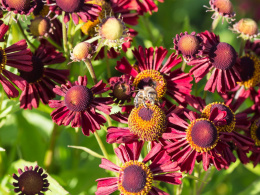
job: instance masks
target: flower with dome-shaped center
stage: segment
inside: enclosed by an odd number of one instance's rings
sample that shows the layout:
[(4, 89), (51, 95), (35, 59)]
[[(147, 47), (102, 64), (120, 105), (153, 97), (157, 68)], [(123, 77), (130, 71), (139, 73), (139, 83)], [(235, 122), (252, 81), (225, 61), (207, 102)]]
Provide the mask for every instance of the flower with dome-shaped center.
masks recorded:
[(56, 84), (65, 84), (67, 79), (69, 75), (69, 70), (54, 69), (46, 67), (46, 66), (50, 65), (64, 62), (66, 60), (61, 53), (57, 52), (53, 46), (42, 40), (40, 45), (33, 55), (32, 58), (32, 62), (33, 70), (29, 72), (19, 71), (22, 78), (27, 81), (19, 100), (20, 100), (20, 107), (24, 109), (32, 109), (32, 107), (37, 108), (39, 105), (39, 98), (43, 104), (48, 104), (49, 100), (54, 98), (55, 94), (52, 89), (54, 88)]
[(18, 176), (15, 174), (13, 174), (13, 178), (18, 181), (17, 182), (13, 182), (13, 186), (15, 187), (14, 192), (25, 195), (33, 195), (37, 194), (42, 195), (45, 193), (42, 193), (48, 191), (49, 184), (47, 179), (46, 179), (48, 175), (46, 174), (47, 173), (43, 174), (43, 169), (36, 165), (35, 167), (31, 166), (30, 167), (26, 166), (24, 167), (24, 171), (22, 171), (19, 167), (18, 172), (20, 176)]
[(97, 84), (90, 88), (87, 87), (87, 77), (85, 76), (83, 77), (79, 76), (77, 81), (72, 84), (70, 81), (60, 87), (56, 85), (53, 91), (57, 94), (64, 97), (64, 100), (49, 100), (49, 107), (56, 108), (51, 114), (53, 121), (59, 125), (64, 125), (66, 126), (70, 124), (73, 128), (77, 127), (81, 127), (84, 135), (89, 136), (90, 132), (94, 133), (95, 131), (100, 129), (100, 125), (103, 125), (106, 121), (105, 117), (101, 114), (96, 112), (96, 109), (106, 114), (110, 114), (111, 106), (107, 105), (113, 103), (112, 98), (108, 97), (95, 97), (95, 95), (101, 94), (110, 89), (105, 86), (107, 85), (100, 80)]
[(235, 13), (233, 9), (233, 5), (231, 1), (229, 0), (210, 0), (209, 3), (211, 7), (203, 6), (206, 7), (208, 10), (205, 12), (210, 12), (208, 11), (214, 12), (214, 13), (211, 18), (214, 20), (219, 19), (217, 18), (222, 17), (222, 25), (224, 21), (225, 18), (227, 22), (230, 23), (235, 20), (236, 13)]
[(139, 48), (132, 51), (137, 61), (137, 63), (133, 66), (129, 63), (125, 57), (124, 57), (119, 61), (117, 63), (116, 69), (121, 72), (127, 75), (132, 76), (134, 80), (133, 82), (134, 86), (138, 89), (142, 89), (146, 86), (151, 86), (156, 90), (158, 98), (160, 99), (166, 94), (172, 97), (176, 101), (181, 104), (185, 104), (185, 96), (190, 94), (192, 84), (190, 84), (192, 77), (188, 74), (182, 72), (180, 68), (172, 71), (171, 69), (180, 63), (183, 60), (173, 53), (171, 54), (166, 62), (162, 65), (164, 59), (168, 52), (165, 48), (161, 47), (155, 49), (151, 47), (144, 50), (140, 45)]
[(23, 90), (24, 89), (26, 85), (26, 81), (22, 78), (14, 74), (7, 70), (6, 71), (6, 66), (10, 66), (11, 67), (16, 68), (20, 71), (32, 71), (33, 68), (32, 63), (32, 54), (29, 48), (28, 50), (26, 40), (22, 40), (4, 49), (0, 46), (0, 82), (2, 85), (5, 92), (9, 98), (12, 97), (17, 97), (19, 94), (18, 90), (12, 85), (12, 83), (16, 85), (19, 89)]
[(3, 9), (9, 11), (9, 12), (12, 11), (16, 14), (27, 15), (31, 14), (33, 12), (37, 5), (36, 4), (36, 0), (1, 0), (2, 5)]
[[(121, 145), (115, 149), (115, 153), (122, 163), (122, 165), (118, 166), (106, 159), (102, 159), (100, 167), (118, 173), (117, 177), (102, 178), (95, 181), (98, 181), (96, 195), (107, 195), (112, 193), (118, 190), (121, 194), (136, 195), (144, 195), (163, 194), (168, 195), (168, 194), (154, 186), (154, 182), (158, 181), (165, 182), (176, 185), (182, 184), (181, 183), (182, 174), (178, 172), (179, 168), (176, 162), (172, 162), (169, 155), (162, 148), (162, 144), (155, 144), (150, 151), (144, 158), (142, 161), (138, 161), (144, 142), (133, 142), (129, 144)], [(152, 163), (148, 164), (149, 160)]]
[(216, 88), (219, 93), (225, 93), (229, 91), (237, 86), (237, 82), (241, 81), (239, 70), (239, 66), (237, 62), (237, 54), (235, 50), (232, 46), (227, 43), (219, 41), (219, 36), (216, 36), (214, 33), (207, 31), (199, 34), (203, 39), (203, 57), (200, 57), (187, 62), (188, 65), (195, 66), (190, 70), (190, 74), (193, 74), (195, 78), (195, 82), (198, 82), (204, 77), (211, 71), (212, 71), (211, 75), (206, 84), (204, 90), (207, 90), (213, 93)]
[(90, 3), (88, 3), (88, 0), (47, 0), (47, 2), (50, 6), (50, 10), (56, 14), (60, 16), (63, 10), (65, 12), (63, 20), (66, 24), (70, 19), (70, 15), (75, 24), (79, 24), (79, 17), (83, 22), (87, 22), (89, 20), (93, 21), (97, 18), (100, 11), (101, 11), (101, 7), (97, 5)]

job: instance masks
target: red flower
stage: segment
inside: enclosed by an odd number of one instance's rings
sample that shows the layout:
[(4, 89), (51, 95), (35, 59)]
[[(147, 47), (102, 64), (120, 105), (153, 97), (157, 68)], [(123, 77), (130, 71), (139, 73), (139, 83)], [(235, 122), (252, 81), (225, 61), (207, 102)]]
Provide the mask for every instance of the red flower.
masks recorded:
[[(150, 195), (157, 194), (161, 194), (168, 195), (168, 194), (154, 186), (153, 185), (153, 181), (160, 181), (165, 182), (176, 185), (182, 184), (181, 183), (182, 174), (177, 172), (179, 169), (176, 162), (172, 162), (169, 155), (167, 155), (166, 151), (161, 148), (163, 147), (159, 144), (154, 145), (150, 151), (142, 161), (138, 161), (143, 146), (143, 142), (134, 142), (130, 144), (121, 145), (114, 150), (117, 156), (123, 164), (120, 167), (105, 159), (103, 157), (100, 167), (110, 171), (117, 172), (120, 176), (116, 177), (103, 178), (96, 180), (98, 182), (96, 195), (107, 195), (119, 190), (121, 194), (135, 194), (137, 193)], [(150, 160), (151, 162), (149, 165), (147, 164)]]
[(30, 71), (33, 69), (32, 64), (32, 56), (31, 51), (27, 48), (27, 44), (25, 40), (22, 40), (4, 49), (0, 47), (0, 82), (2, 85), (4, 90), (9, 98), (12, 97), (17, 97), (19, 94), (18, 90), (11, 84), (11, 82), (15, 84), (19, 89), (23, 90), (26, 85), (26, 81), (24, 80), (20, 77), (12, 73), (5, 69), (5, 66), (10, 66), (22, 71)]
[(43, 104), (48, 104), (49, 100), (54, 98), (55, 94), (52, 90), (55, 86), (56, 83), (65, 84), (66, 80), (69, 75), (69, 70), (62, 70), (50, 68), (45, 67), (45, 65), (49, 65), (54, 64), (61, 63), (65, 61), (65, 59), (61, 53), (57, 52), (53, 46), (47, 46), (45, 41), (42, 41), (40, 45), (32, 57), (32, 62), (33, 70), (29, 72), (19, 71), (22, 78), (27, 81), (26, 85), (20, 97), (20, 103), (21, 101), (20, 107), (24, 109), (32, 109), (32, 107), (37, 108), (39, 105), (39, 98)]
[(180, 68), (173, 71), (170, 70), (183, 60), (173, 53), (171, 54), (163, 66), (162, 63), (168, 51), (162, 47), (156, 48), (155, 49), (151, 47), (144, 50), (140, 45), (137, 51), (136, 47), (133, 51), (134, 56), (137, 61), (137, 65), (131, 66), (125, 57), (118, 61), (115, 68), (119, 71), (125, 74), (132, 76), (134, 78), (133, 85), (139, 89), (142, 89), (146, 86), (150, 86), (154, 87), (157, 92), (159, 100), (166, 94), (172, 97), (176, 101), (181, 104), (185, 104), (185, 96), (190, 94), (192, 84), (189, 82), (193, 79), (187, 74), (182, 72)]
[(238, 70), (238, 65), (236, 62), (237, 58), (237, 54), (234, 48), (230, 45), (228, 43), (220, 42), (218, 36), (211, 32), (206, 31), (199, 34), (203, 39), (204, 44), (203, 49), (203, 53), (204, 57), (195, 58), (186, 64), (194, 66), (189, 72), (195, 76), (195, 82), (199, 82), (211, 69), (213, 69), (212, 73), (204, 89), (214, 93), (216, 87), (218, 92), (225, 93), (237, 86), (237, 82), (241, 80)]
[[(158, 8), (156, 4), (155, 5), (155, 0), (142, 0), (144, 1), (137, 0), (137, 2), (139, 6), (139, 13), (142, 14), (145, 12), (149, 12), (149, 14), (152, 14), (152, 11), (157, 12), (158, 10)], [(165, 1), (163, 0), (157, 0), (162, 3)]]
[(96, 109), (106, 114), (110, 114), (111, 106), (107, 105), (113, 103), (113, 101), (109, 96), (108, 98), (102, 97), (95, 97), (95, 95), (101, 94), (110, 88), (105, 88), (106, 84), (100, 81), (90, 89), (86, 87), (87, 83), (87, 77), (85, 76), (83, 77), (79, 76), (77, 81), (73, 84), (68, 81), (66, 85), (56, 86), (53, 90), (55, 93), (61, 96), (64, 96), (64, 100), (49, 100), (49, 106), (53, 108), (57, 108), (51, 114), (53, 121), (59, 125), (64, 125), (66, 126), (70, 124), (73, 128), (78, 127), (82, 127), (82, 131), (84, 135), (89, 136), (91, 130), (92, 133), (99, 129), (101, 125), (107, 121), (104, 116), (96, 112)]
[(15, 14), (28, 15), (33, 12), (37, 5), (35, 0), (25, 0), (21, 1), (7, 0), (1, 0), (1, 1), (3, 8), (10, 12), (11, 11), (13, 11)]

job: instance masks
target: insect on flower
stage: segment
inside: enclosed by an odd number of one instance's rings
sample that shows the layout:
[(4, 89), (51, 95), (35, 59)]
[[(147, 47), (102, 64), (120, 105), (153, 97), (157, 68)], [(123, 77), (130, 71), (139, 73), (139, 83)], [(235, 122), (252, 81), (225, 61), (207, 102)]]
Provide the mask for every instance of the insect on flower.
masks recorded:
[(136, 108), (141, 104), (143, 103), (144, 107), (148, 108), (147, 107), (145, 103), (147, 102), (145, 101), (149, 101), (151, 104), (155, 105), (153, 104), (157, 103), (158, 99), (156, 90), (152, 87), (148, 86), (143, 87), (145, 88), (139, 90), (135, 97), (134, 102), (134, 104)]

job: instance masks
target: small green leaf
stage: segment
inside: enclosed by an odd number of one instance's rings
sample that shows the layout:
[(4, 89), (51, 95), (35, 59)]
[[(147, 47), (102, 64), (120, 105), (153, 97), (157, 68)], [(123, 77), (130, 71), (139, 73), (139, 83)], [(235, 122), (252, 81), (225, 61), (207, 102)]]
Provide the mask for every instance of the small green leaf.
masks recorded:
[(105, 157), (99, 154), (88, 148), (79, 146), (69, 146), (67, 147), (73, 148), (80, 149), (86, 152), (95, 157), (100, 158), (105, 158)]

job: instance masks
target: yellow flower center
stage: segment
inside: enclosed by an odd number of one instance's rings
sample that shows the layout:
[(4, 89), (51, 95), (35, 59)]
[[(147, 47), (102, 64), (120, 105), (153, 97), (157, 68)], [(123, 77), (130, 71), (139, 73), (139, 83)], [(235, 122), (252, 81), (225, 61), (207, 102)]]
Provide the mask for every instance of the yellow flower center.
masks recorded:
[(5, 67), (7, 60), (6, 54), (4, 48), (3, 50), (1, 46), (0, 49), (0, 75), (2, 72), (5, 68)]

